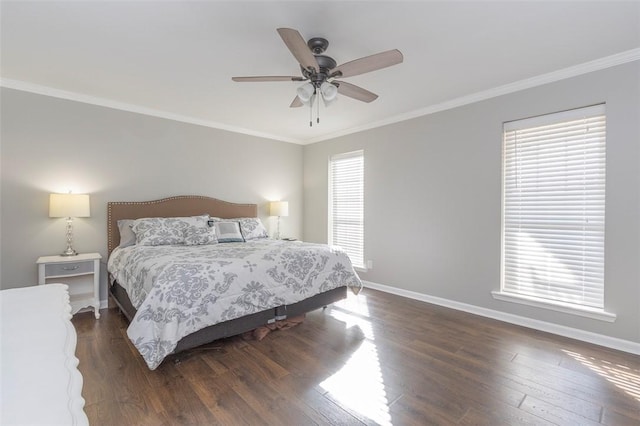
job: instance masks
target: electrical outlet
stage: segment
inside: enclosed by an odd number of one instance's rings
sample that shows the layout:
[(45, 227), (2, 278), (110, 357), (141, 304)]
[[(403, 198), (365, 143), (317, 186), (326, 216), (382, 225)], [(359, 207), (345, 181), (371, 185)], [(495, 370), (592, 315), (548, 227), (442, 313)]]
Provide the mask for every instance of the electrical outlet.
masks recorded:
[(367, 270), (369, 270), (373, 269), (373, 261), (371, 260), (367, 260), (366, 264)]

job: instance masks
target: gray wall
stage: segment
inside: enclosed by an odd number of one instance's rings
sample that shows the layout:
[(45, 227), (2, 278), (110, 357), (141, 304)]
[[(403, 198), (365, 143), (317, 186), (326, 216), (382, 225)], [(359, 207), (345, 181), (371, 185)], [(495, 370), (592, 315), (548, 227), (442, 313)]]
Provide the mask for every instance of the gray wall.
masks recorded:
[[(267, 215), (268, 200), (282, 199), (290, 201), (290, 216), (282, 220), (283, 234), (318, 242), (327, 242), (327, 163), (329, 154), (365, 148), (365, 258), (375, 262), (372, 270), (361, 275), (367, 281), (633, 341), (640, 343), (640, 65), (636, 62), (392, 125), (303, 147), (295, 145), (2, 88), (0, 95), (0, 270), (0, 288), (27, 286), (37, 283), (36, 258), (57, 253), (64, 249), (64, 219), (48, 219), (48, 193), (72, 191), (91, 193), (92, 217), (74, 221), (76, 250), (106, 254), (106, 201), (148, 200), (179, 194), (206, 195), (237, 202), (256, 202), (268, 227), (276, 225)], [(489, 293), (500, 286), (501, 122), (606, 101), (608, 114), (605, 302), (607, 311), (617, 314), (617, 321), (610, 323), (494, 300)], [(107, 292), (103, 275), (103, 299)]]
[[(365, 259), (373, 260), (373, 269), (360, 277), (375, 283), (636, 342), (640, 342), (640, 64), (635, 62), (399, 123), (306, 146), (304, 150), (304, 238), (309, 241), (327, 242), (327, 165), (329, 154), (365, 149)], [(501, 196), (501, 164), (502, 122), (593, 104), (607, 102), (607, 152), (605, 272), (605, 309), (618, 315), (617, 320), (612, 323), (516, 304), (494, 300), (490, 293), (500, 288)]]
[[(91, 194), (91, 217), (74, 220), (75, 249), (81, 252), (99, 252), (106, 257), (106, 202), (113, 201), (152, 200), (168, 196), (189, 194), (210, 196), (234, 202), (259, 204), (259, 214), (271, 232), (275, 228), (275, 218), (268, 217), (267, 201), (280, 199), (290, 201), (290, 216), (281, 220), (282, 234), (300, 238), (302, 231), (302, 146), (249, 136), (96, 106), (3, 88), (0, 93), (1, 119), (1, 188), (1, 213), (0, 288), (22, 287), (37, 284), (36, 260), (39, 256), (58, 254), (64, 249), (65, 220), (48, 218), (48, 193), (70, 191)], [(102, 299), (106, 299), (106, 280), (103, 272)]]

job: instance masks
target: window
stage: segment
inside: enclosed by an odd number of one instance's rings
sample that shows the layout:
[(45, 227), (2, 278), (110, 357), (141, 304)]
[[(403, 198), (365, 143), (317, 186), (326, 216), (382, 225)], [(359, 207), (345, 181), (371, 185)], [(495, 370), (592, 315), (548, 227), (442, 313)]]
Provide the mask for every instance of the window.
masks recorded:
[(600, 311), (604, 310), (604, 240), (605, 206), (605, 135), (606, 121), (604, 104), (511, 122), (504, 123), (503, 170), (503, 216), (501, 293), (514, 295), (578, 309)]
[(359, 151), (330, 156), (329, 165), (329, 244), (340, 246), (346, 251), (354, 267), (364, 268), (364, 151)]

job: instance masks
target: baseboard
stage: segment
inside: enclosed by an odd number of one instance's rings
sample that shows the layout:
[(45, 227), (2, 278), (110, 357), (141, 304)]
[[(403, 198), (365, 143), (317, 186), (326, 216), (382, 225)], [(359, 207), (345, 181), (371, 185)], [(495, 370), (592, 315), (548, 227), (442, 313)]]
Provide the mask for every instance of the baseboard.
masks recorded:
[(478, 315), (517, 325), (574, 339), (634, 354), (640, 355), (640, 343), (612, 337), (556, 324), (480, 307), (447, 299), (437, 297), (367, 281), (363, 281), (364, 287), (373, 289), (388, 293), (445, 307)]

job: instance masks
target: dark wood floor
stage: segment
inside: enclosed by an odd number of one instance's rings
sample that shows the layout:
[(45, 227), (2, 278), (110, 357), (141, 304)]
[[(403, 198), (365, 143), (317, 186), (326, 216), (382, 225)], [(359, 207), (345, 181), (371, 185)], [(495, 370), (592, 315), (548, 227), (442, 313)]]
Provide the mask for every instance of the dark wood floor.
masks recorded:
[(73, 320), (78, 333), (77, 354), (84, 379), (85, 410), (92, 425), (236, 425), (390, 424), (394, 425), (457, 424), (492, 425), (547, 424), (570, 425), (640, 425), (640, 357), (372, 290), (367, 289), (330, 308), (309, 313), (304, 323), (294, 328), (271, 333), (262, 341), (249, 341), (236, 337), (187, 352), (179, 358), (167, 359), (155, 372), (148, 369), (126, 336), (126, 320), (115, 309), (103, 310), (99, 321), (90, 313), (77, 314)]

